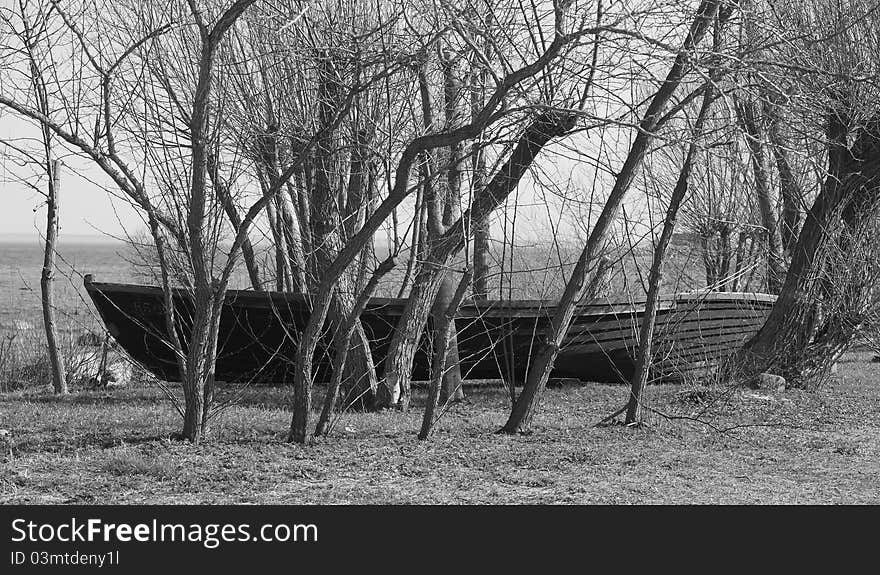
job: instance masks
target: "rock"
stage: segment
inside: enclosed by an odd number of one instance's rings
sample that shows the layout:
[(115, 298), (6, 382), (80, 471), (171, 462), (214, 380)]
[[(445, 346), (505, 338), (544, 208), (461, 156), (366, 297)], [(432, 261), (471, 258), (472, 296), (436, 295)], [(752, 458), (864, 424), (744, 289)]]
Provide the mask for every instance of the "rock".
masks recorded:
[(773, 392), (780, 392), (784, 391), (787, 383), (785, 379), (781, 376), (764, 372), (759, 374), (753, 379), (751, 387), (761, 390)]
[(133, 370), (131, 364), (126, 361), (118, 361), (109, 365), (105, 371), (103, 385), (108, 388), (123, 387), (129, 384), (132, 380)]

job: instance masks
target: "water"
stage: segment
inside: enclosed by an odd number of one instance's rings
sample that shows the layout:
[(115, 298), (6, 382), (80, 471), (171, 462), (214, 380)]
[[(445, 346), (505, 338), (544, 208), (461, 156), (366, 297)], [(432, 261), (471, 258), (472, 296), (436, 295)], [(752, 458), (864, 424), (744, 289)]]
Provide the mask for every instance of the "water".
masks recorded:
[[(121, 243), (71, 243), (61, 243), (56, 260), (55, 289), (58, 328), (65, 332), (78, 332), (97, 329), (100, 324), (94, 308), (83, 287), (83, 275), (92, 273), (98, 281), (135, 282), (138, 276), (135, 266), (131, 262), (131, 247)], [(43, 257), (43, 247), (36, 241), (0, 241), (0, 332), (41, 330), (40, 281)]]
[[(144, 269), (131, 262), (136, 259), (132, 246), (121, 242), (69, 241), (60, 243), (56, 265), (55, 287), (58, 329), (63, 332), (103, 331), (95, 310), (83, 287), (83, 275), (92, 274), (97, 281), (150, 284), (156, 283), (144, 274)], [(40, 278), (44, 247), (35, 239), (5, 239), (0, 236), (0, 335), (16, 332), (42, 333), (40, 293)], [(548, 259), (549, 248), (545, 246), (531, 246), (518, 249), (512, 290), (502, 297), (525, 298), (554, 298), (561, 294), (565, 278), (560, 269), (551, 269), (555, 258)], [(700, 286), (681, 286), (681, 271), (693, 268), (694, 254), (689, 254), (681, 266), (669, 264), (677, 269), (666, 274), (677, 283), (666, 291), (680, 291)], [(612, 280), (612, 293), (629, 293), (633, 286), (620, 285), (621, 277), (635, 279), (638, 273), (619, 273)], [(231, 288), (250, 287), (243, 266), (239, 265), (230, 283)], [(396, 295), (399, 279), (390, 273), (386, 288), (378, 295)], [(565, 268), (569, 270), (577, 254), (559, 254)], [(492, 278), (494, 297), (498, 297), (498, 276), (496, 268)], [(260, 253), (259, 258), (264, 265), (272, 258)], [(400, 264), (395, 272), (401, 277), (406, 264)], [(632, 262), (624, 260), (623, 268)], [(504, 285), (509, 285), (511, 278)]]

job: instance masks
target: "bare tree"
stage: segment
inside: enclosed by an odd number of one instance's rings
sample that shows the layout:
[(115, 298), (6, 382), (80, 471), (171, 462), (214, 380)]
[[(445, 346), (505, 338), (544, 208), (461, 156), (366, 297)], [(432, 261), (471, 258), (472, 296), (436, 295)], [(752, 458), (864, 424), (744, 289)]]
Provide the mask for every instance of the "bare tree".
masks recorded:
[[(554, 106), (547, 101), (542, 110), (530, 117), (518, 134), (504, 162), (499, 165), (491, 179), (474, 191), (470, 206), (444, 233), (440, 239), (432, 244), (417, 275), (403, 314), (398, 322), (385, 363), (384, 378), (381, 398), (384, 405), (407, 409), (409, 403), (411, 368), (419, 340), (433, 302), (441, 288), (444, 276), (454, 257), (464, 248), (472, 230), (485, 226), (491, 213), (503, 204), (533, 164), (543, 149), (552, 141), (568, 134), (574, 130), (592, 84), (593, 73), (591, 68), (586, 84), (577, 87), (574, 104)], [(581, 28), (563, 35), (564, 11), (558, 7), (554, 15), (554, 27), (555, 35), (540, 58), (561, 51), (571, 39), (588, 34), (593, 36), (594, 55), (598, 48), (600, 32), (607, 28), (614, 29), (614, 24), (601, 25), (601, 4), (595, 26)], [(554, 67), (549, 65), (549, 59), (539, 67), (535, 65), (530, 73), (536, 76), (533, 86), (542, 86), (541, 81), (554, 85)], [(553, 94), (543, 93), (544, 97), (552, 99)], [(499, 94), (497, 89), (490, 100)], [(542, 46), (535, 46), (540, 51)]]
[(737, 115), (747, 141), (750, 152), (757, 202), (760, 209), (762, 223), (766, 231), (768, 292), (775, 294), (779, 292), (785, 271), (782, 238), (778, 225), (776, 204), (772, 195), (763, 138), (763, 132), (759, 126), (757, 106), (753, 102), (739, 101), (736, 105)]
[[(44, 124), (40, 130), (41, 140), (45, 157), (44, 163), (47, 180), (46, 204), (47, 210), (44, 249), (44, 257), (40, 280), (43, 320), (53, 381), (53, 388), (56, 394), (66, 394), (68, 390), (64, 362), (58, 347), (55, 308), (54, 281), (57, 239), (59, 232), (59, 220), (62, 162), (53, 157), (53, 134)], [(45, 24), (46, 14), (40, 13), (37, 17), (41, 19), (35, 25), (28, 20), (28, 14), (24, 4), (19, 1), (19, 15), (21, 19), (23, 37), (22, 42), (26, 52), (36, 106), (41, 113), (47, 116), (51, 114), (45, 77), (46, 61), (37, 52), (40, 46), (40, 30)]]
[[(56, 394), (66, 394), (68, 390), (63, 359), (58, 349), (54, 293), (53, 287), (55, 264), (56, 244), (59, 226), (58, 216), (61, 186), (61, 160), (53, 159), (50, 164), (50, 180), (47, 196), (47, 226), (44, 250), (44, 258), (40, 282), (44, 324), (53, 378), (53, 387)], [(51, 146), (47, 145), (47, 153)], [(43, 137), (50, 137), (48, 133)]]
[[(808, 120), (814, 117), (812, 129), (816, 139), (824, 145), (827, 166), (816, 197), (807, 213), (791, 255), (791, 262), (778, 298), (764, 326), (725, 366), (726, 374), (738, 381), (750, 378), (755, 372), (768, 371), (782, 374), (794, 384), (806, 384), (830, 365), (849, 344), (865, 321), (862, 312), (851, 310), (854, 316), (843, 321), (838, 312), (826, 313), (829, 309), (840, 309), (835, 300), (843, 296), (831, 286), (838, 282), (834, 277), (833, 255), (854, 248), (851, 238), (859, 237), (862, 226), (876, 216), (880, 188), (877, 184), (880, 138), (875, 88), (863, 79), (877, 73), (863, 58), (863, 51), (878, 46), (876, 5), (855, 0), (841, 5), (819, 1), (787, 6), (777, 12), (769, 12), (782, 38), (774, 55), (777, 68), (786, 72), (796, 67), (801, 74), (789, 74), (792, 81), (798, 81), (799, 101), (792, 101), (791, 111)], [(863, 301), (868, 287), (855, 281), (847, 289), (846, 301)]]
[(588, 275), (597, 271), (598, 263), (606, 244), (607, 236), (659, 126), (665, 109), (691, 66), (692, 53), (707, 32), (718, 10), (720, 2), (712, 0), (703, 0), (696, 11), (696, 15), (679, 52), (665, 79), (650, 101), (624, 163), (616, 177), (614, 185), (596, 222), (585, 247), (573, 270), (553, 316), (547, 337), (535, 361), (531, 364), (522, 392), (513, 407), (510, 416), (505, 424), (499, 431), (503, 433), (515, 433), (528, 431), (541, 395), (546, 385), (563, 340), (567, 333), (577, 306), (584, 294)]
[[(134, 32), (121, 42), (109, 37), (94, 39), (99, 30), (82, 28), (76, 21), (99, 15), (69, 13), (59, 2), (53, 1), (51, 6), (62, 24), (56, 37), (46, 39), (46, 49), (55, 50), (63, 39), (71, 39), (85, 66), (91, 69), (88, 76), (79, 68), (72, 84), (74, 90), (83, 88), (85, 83), (97, 78), (97, 85), (88, 87), (97, 99), (92, 106), (74, 98), (74, 107), (65, 102), (68, 116), (59, 122), (16, 99), (17, 94), (0, 93), (0, 105), (36, 122), (98, 165), (128, 197), (146, 212), (161, 263), (166, 305), (166, 325), (182, 376), (185, 404), (182, 437), (198, 443), (207, 427), (214, 384), (213, 378), (219, 320), (225, 284), (212, 279), (207, 233), (210, 228), (208, 209), (207, 158), (210, 147), (210, 125), (212, 86), (216, 53), (225, 33), (255, 0), (239, 0), (212, 15), (217, 18), (209, 25), (210, 11), (191, 2), (170, 14), (159, 15), (152, 11), (127, 12), (128, 6), (113, 6), (107, 14), (132, 27), (127, 32)], [(190, 105), (183, 104), (183, 89), (172, 105), (182, 112), (186, 129), (181, 131), (189, 143), (189, 153), (184, 156), (187, 172), (185, 211), (180, 222), (158, 209), (148, 193), (145, 181), (122, 156), (130, 148), (131, 140), (117, 140), (117, 130), (132, 113), (131, 98), (116, 100), (114, 94), (119, 70), (131, 60), (150, 50), (153, 42), (173, 29), (174, 37), (194, 65), (195, 77), (161, 77), (159, 82), (168, 94), (177, 94), (174, 84), (180, 80), (192, 90)], [(166, 234), (170, 235), (188, 255), (193, 286), (192, 322), (186, 347), (179, 341), (166, 252)], [(197, 32), (195, 39), (169, 22), (175, 18), (187, 18)], [(97, 110), (92, 127), (85, 130), (78, 129), (88, 122), (87, 111)], [(70, 86), (56, 79), (61, 96)], [(82, 135), (90, 133), (95, 134), (90, 143)], [(105, 48), (99, 51), (95, 46), (100, 40)], [(127, 138), (135, 136), (137, 131), (127, 131)], [(108, 47), (119, 48), (118, 52), (107, 51)], [(143, 69), (145, 60), (137, 58)]]
[[(18, 155), (19, 159), (39, 167), (47, 182), (45, 192), (29, 182), (29, 185), (45, 196), (47, 209), (43, 261), (40, 282), (43, 321), (52, 376), (53, 391), (57, 394), (66, 394), (68, 390), (64, 361), (58, 346), (54, 285), (60, 204), (62, 162), (55, 157), (54, 136), (48, 127), (42, 124), (39, 128), (40, 152), (33, 152), (11, 142), (3, 142)], [(29, 93), (35, 109), (48, 118), (51, 114), (46, 75), (52, 75), (53, 55), (45, 49), (45, 41), (48, 34), (47, 28), (50, 18), (46, 8), (40, 7), (33, 13), (24, 2), (18, 2), (16, 8), (3, 10), (0, 14), (0, 22), (4, 23), (20, 43), (18, 63), (24, 68), (29, 79)]]
[[(308, 441), (308, 421), (311, 402), (311, 372), (314, 353), (330, 303), (334, 284), (381, 224), (410, 193), (409, 177), (415, 162), (424, 152), (451, 145), (475, 137), (488, 126), (506, 116), (507, 112), (501, 108), (502, 101), (512, 90), (541, 71), (568, 45), (587, 34), (594, 34), (596, 30), (579, 27), (574, 32), (564, 33), (564, 13), (561, 7), (556, 7), (554, 13), (556, 36), (535, 59), (499, 78), (495, 89), (480, 112), (469, 123), (417, 136), (406, 144), (397, 163), (393, 183), (389, 185), (390, 191), (361, 228), (342, 249), (325, 274), (313, 300), (314, 307), (298, 350), (294, 387), (294, 412), (291, 423), (291, 439), (298, 442)], [(494, 200), (487, 198), (476, 203), (475, 217), (485, 217), (484, 209), (494, 207)], [(463, 241), (464, 233), (462, 225), (454, 225), (443, 235)], [(392, 383), (393, 395), (396, 401), (399, 387)], [(386, 387), (388, 387), (389, 373), (386, 367)], [(470, 217), (463, 217), (458, 221), (470, 221)], [(457, 246), (457, 242), (448, 242), (451, 247)], [(459, 249), (449, 249), (455, 253)], [(426, 298), (429, 303), (434, 298)], [(417, 321), (416, 326), (424, 325)]]

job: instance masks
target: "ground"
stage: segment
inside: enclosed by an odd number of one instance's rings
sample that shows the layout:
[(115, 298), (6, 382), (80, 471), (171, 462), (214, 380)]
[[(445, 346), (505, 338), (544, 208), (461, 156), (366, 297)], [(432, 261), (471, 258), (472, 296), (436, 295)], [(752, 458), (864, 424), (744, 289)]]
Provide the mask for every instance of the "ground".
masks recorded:
[(871, 363), (867, 352), (847, 355), (836, 377), (817, 391), (787, 390), (779, 394), (745, 390), (722, 396), (698, 422), (687, 418), (705, 408), (707, 394), (685, 385), (659, 385), (648, 389), (652, 407), (684, 418), (671, 420), (655, 414), (647, 427), (594, 426), (623, 403), (627, 389), (615, 385), (574, 384), (548, 389), (530, 436), (508, 436), (492, 434), (506, 419), (507, 401), (503, 387), (469, 391), (469, 402), (444, 416), (431, 440), (422, 443), (414, 437), (421, 417), (419, 400), (411, 413), (343, 414), (331, 437), (306, 448), (284, 442), (289, 422), (285, 389), (250, 389), (242, 402), (220, 413), (206, 442), (197, 446), (168, 440), (180, 418), (156, 387), (77, 393), (59, 400), (43, 390), (0, 394), (0, 427), (10, 434), (0, 438), (0, 503), (153, 503), (380, 504), (415, 503), (509, 504), (520, 503), (620, 503), (627, 504), (756, 503), (771, 504), (880, 503), (880, 364)]

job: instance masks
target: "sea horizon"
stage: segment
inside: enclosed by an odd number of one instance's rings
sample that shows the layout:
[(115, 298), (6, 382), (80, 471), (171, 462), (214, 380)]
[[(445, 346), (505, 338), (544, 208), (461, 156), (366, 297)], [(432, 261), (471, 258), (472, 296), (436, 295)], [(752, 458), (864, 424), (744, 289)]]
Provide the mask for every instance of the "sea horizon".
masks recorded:
[[(62, 232), (58, 237), (58, 244), (109, 244), (107, 245), (127, 243), (122, 239), (113, 237), (103, 234), (65, 234)], [(0, 233), (0, 244), (43, 244), (44, 240), (43, 236), (35, 232), (31, 233), (23, 233)]]

